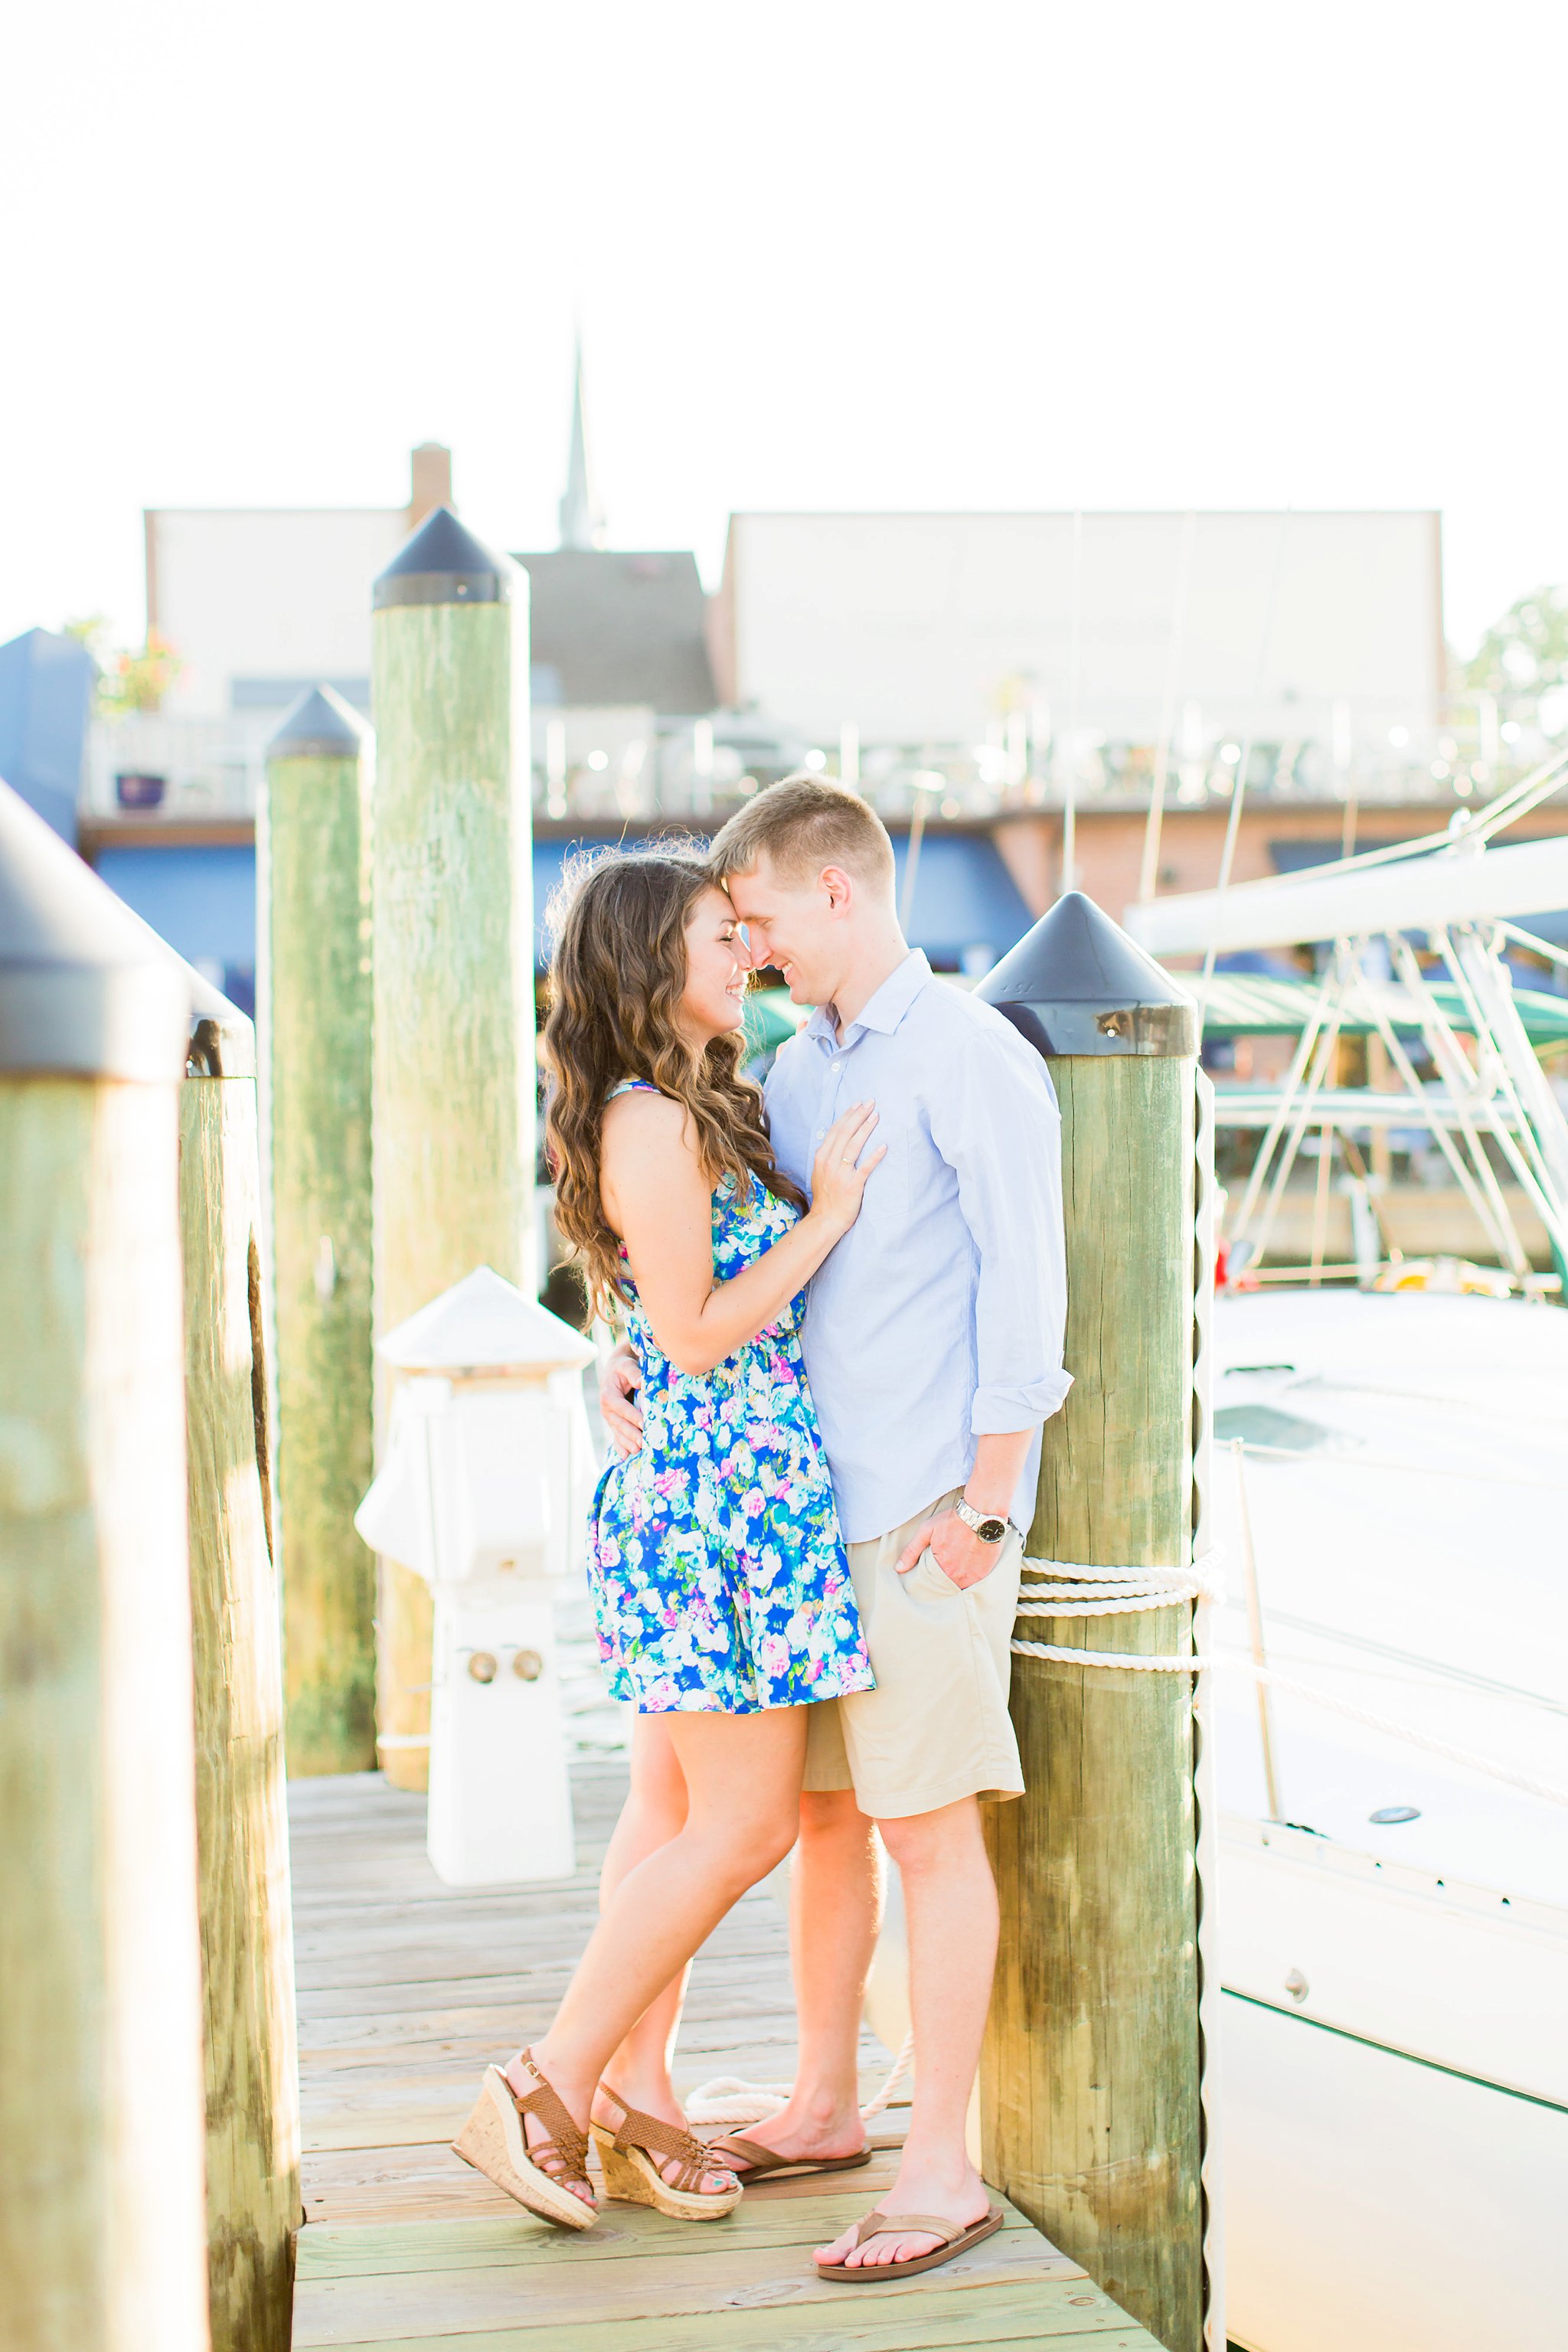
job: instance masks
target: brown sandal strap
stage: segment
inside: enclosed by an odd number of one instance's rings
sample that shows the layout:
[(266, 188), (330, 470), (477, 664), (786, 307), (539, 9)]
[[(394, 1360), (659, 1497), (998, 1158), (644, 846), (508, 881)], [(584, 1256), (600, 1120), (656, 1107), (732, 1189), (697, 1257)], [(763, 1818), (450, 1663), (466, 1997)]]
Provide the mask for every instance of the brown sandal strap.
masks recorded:
[(521, 2096), (508, 2084), (521, 2118), (531, 2111), (547, 2128), (549, 2137), (528, 2147), (526, 2126), (523, 2137), (531, 2162), (546, 2154), (557, 2155), (563, 2162), (566, 2179), (587, 2179), (588, 2137), (580, 2129), (559, 2096), (531, 2060), (531, 2053), (524, 2051), (520, 2054), (520, 2065), (533, 2078), (536, 2087)]
[(615, 2133), (614, 2145), (623, 2154), (636, 2147), (652, 2158), (677, 2161), (680, 2168), (676, 2179), (667, 2184), (680, 2192), (696, 2193), (706, 2176), (730, 2168), (713, 2161), (708, 2149), (688, 2131), (631, 2107), (605, 2084), (603, 2090), (622, 2109), (622, 2119)]
[(709, 2145), (709, 2155), (731, 2152), (754, 2172), (763, 2172), (784, 2165), (805, 2161), (799, 2158), (784, 2158), (738, 2133), (727, 2133)]
[(935, 2236), (941, 2244), (950, 2244), (972, 2225), (956, 2224), (940, 2216), (910, 2214), (889, 2216), (877, 2210), (863, 2218), (857, 2227), (856, 2246), (859, 2247), (875, 2236), (886, 2234), (928, 2234)]

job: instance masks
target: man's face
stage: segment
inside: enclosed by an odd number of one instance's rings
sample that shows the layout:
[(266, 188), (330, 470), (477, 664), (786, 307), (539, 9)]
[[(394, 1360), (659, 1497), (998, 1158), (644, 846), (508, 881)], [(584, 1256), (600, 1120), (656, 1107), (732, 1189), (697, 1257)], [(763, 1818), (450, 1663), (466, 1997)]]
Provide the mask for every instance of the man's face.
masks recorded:
[(773, 966), (782, 972), (794, 1003), (823, 1005), (834, 1000), (846, 941), (845, 908), (828, 874), (805, 883), (784, 883), (765, 855), (756, 869), (747, 874), (731, 874), (726, 886), (737, 917), (747, 928), (753, 964)]

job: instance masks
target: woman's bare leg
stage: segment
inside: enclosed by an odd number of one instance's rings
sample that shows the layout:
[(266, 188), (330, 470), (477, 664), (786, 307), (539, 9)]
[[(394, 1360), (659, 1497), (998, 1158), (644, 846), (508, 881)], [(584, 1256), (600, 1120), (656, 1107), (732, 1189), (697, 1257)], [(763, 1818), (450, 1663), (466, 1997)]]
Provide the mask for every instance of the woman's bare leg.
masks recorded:
[[(630, 1872), (683, 1829), (688, 1812), (688, 1791), (664, 1715), (639, 1715), (634, 1719), (629, 1793), (605, 1853), (600, 1884), (601, 1911)], [(605, 2071), (605, 2079), (626, 2103), (677, 2126), (685, 2122), (670, 2077), (670, 2061), (680, 2021), (690, 1969), (682, 1968), (661, 1990), (623, 2040)], [(610, 2125), (617, 2119), (613, 2103), (601, 2101), (595, 2109), (596, 2119)]]
[[(788, 1707), (752, 1715), (673, 1714), (667, 1718), (671, 1745), (686, 1782), (689, 1807), (681, 1831), (634, 1866), (613, 1891), (548, 2033), (532, 2046), (532, 2058), (580, 2126), (586, 2128), (593, 2096), (616, 2048), (741, 1895), (784, 1857), (796, 1835), (806, 1727), (804, 1707)], [(531, 2087), (515, 2060), (507, 2074), (520, 2095)]]

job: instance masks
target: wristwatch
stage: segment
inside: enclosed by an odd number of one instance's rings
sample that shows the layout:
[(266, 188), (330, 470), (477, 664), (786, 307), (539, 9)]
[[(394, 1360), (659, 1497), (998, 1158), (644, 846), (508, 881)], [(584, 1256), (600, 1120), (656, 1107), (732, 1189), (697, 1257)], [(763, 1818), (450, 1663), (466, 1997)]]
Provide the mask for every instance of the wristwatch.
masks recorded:
[(999, 1546), (1004, 1540), (1012, 1523), (1006, 1517), (978, 1512), (961, 1496), (956, 1500), (953, 1507), (957, 1515), (976, 1535), (983, 1543)]

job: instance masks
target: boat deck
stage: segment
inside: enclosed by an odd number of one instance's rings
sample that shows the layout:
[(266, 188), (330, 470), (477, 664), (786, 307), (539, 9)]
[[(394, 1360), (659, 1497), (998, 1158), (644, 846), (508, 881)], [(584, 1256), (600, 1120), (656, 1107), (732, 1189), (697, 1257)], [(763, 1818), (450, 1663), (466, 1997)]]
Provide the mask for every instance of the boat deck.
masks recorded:
[[(540, 1887), (465, 1892), (443, 1887), (425, 1858), (423, 1799), (394, 1791), (373, 1774), (293, 1783), (290, 1798), (305, 2158), (293, 2346), (357, 2352), (446, 2352), (470, 2340), (484, 2352), (742, 2352), (774, 2345), (808, 2352), (934, 2352), (954, 2346), (1051, 2345), (1054, 2352), (1159, 2352), (1155, 2343), (1015, 2210), (995, 2238), (947, 2267), (883, 2289), (833, 2287), (816, 2281), (809, 2255), (889, 2187), (903, 2116), (896, 2105), (878, 2118), (877, 2159), (830, 2195), (813, 2178), (757, 2187), (730, 2219), (699, 2228), (614, 2204), (591, 2233), (566, 2235), (534, 2221), (452, 2154), (447, 2141), (468, 2112), (480, 2065), (544, 2027), (595, 1916), (596, 1867), (626, 1782), (620, 1757), (588, 1757), (574, 1767), (580, 1870), (572, 1880)], [(760, 1890), (740, 1905), (697, 1960), (677, 2075), (683, 2092), (717, 2073), (777, 2080), (792, 2068), (795, 2034), (782, 1908)], [(861, 2057), (866, 2095), (882, 2079), (887, 2056), (868, 2035)]]

